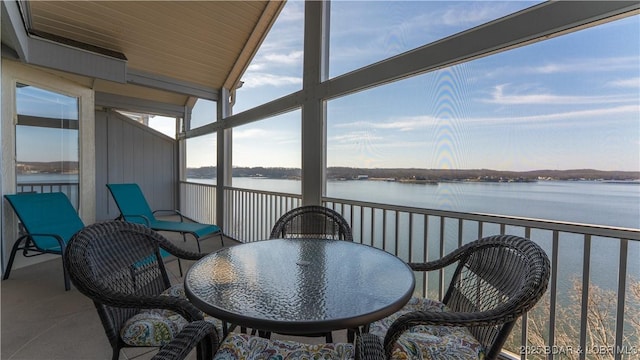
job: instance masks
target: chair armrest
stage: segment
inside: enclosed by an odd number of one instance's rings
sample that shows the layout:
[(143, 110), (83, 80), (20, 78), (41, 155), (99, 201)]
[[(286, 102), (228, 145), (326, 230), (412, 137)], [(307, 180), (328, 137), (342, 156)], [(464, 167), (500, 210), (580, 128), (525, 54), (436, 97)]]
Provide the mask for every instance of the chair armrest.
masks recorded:
[(187, 324), (171, 342), (163, 346), (159, 351), (151, 360), (184, 360), (190, 352), (198, 345), (198, 359), (205, 359), (210, 360), (217, 351), (219, 344), (218, 334), (214, 325), (206, 321), (197, 321)]
[(385, 355), (383, 345), (379, 337), (375, 335), (367, 333), (362, 334), (358, 334), (355, 339), (355, 360), (385, 360)]
[(161, 210), (157, 210), (153, 211), (154, 216), (157, 212), (169, 212), (180, 216), (180, 222), (184, 222), (184, 217), (182, 213), (178, 210), (172, 209), (159, 209)]
[(156, 231), (149, 231), (144, 234), (147, 236), (153, 238), (153, 240), (157, 242), (159, 247), (165, 250), (171, 254), (181, 259), (192, 260), (198, 260), (207, 255), (208, 254), (202, 253), (198, 253), (186, 250), (176, 245), (165, 237)]
[(445, 256), (439, 259), (427, 262), (411, 262), (407, 264), (415, 271), (429, 271), (438, 270), (457, 262), (461, 261), (461, 259), (469, 256), (468, 250), (472, 244), (467, 244), (451, 252)]
[[(61, 236), (57, 234), (45, 233), (26, 233), (19, 238), (19, 240), (25, 237), (31, 237), (32, 241), (34, 236), (47, 237), (51, 237), (58, 241), (59, 245), (61, 246), (61, 250), (64, 251), (66, 244), (64, 240)], [(37, 247), (37, 243), (36, 245), (34, 240), (33, 242)]]
[(148, 227), (150, 227), (150, 221), (146, 216), (137, 214), (121, 214), (122, 218), (126, 220), (126, 218), (130, 217), (131, 218), (141, 218), (143, 221), (144, 219), (144, 225)]
[(173, 296), (163, 296), (126, 295), (102, 289), (85, 289), (81, 290), (84, 294), (88, 291), (92, 292), (88, 296), (104, 305), (123, 308), (150, 309), (164, 309), (171, 310), (183, 316), (186, 320), (190, 322), (204, 319), (202, 312), (186, 299), (180, 298)]
[(160, 248), (164, 249), (171, 254), (181, 259), (192, 260), (198, 260), (207, 255), (206, 253), (200, 253), (189, 251), (177, 246), (169, 240), (158, 234), (156, 237), (159, 243)]

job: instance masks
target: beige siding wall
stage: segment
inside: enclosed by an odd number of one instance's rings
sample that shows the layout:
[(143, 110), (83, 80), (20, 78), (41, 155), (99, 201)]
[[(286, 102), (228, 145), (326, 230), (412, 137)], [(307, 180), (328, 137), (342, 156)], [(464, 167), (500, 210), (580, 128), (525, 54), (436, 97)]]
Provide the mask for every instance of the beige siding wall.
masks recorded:
[(119, 216), (119, 212), (106, 187), (106, 183), (138, 183), (142, 189), (152, 209), (177, 209), (176, 182), (178, 170), (177, 159), (177, 141), (111, 110), (100, 110), (95, 112), (96, 122), (96, 194), (97, 220), (113, 219)]

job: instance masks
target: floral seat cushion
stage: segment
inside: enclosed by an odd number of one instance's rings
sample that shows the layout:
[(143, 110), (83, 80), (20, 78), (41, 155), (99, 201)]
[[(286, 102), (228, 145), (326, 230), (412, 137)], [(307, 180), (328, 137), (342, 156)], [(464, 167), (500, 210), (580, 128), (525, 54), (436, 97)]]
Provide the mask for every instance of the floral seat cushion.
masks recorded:
[[(165, 345), (173, 339), (182, 329), (189, 322), (180, 315), (172, 310), (160, 309), (146, 309), (128, 319), (120, 331), (120, 335), (124, 343), (133, 346), (142, 346), (157, 347)], [(178, 284), (170, 287), (161, 294), (163, 296), (174, 296), (186, 299), (184, 288), (182, 284)], [(212, 317), (205, 316), (205, 320), (209, 321), (214, 323), (220, 335), (222, 332), (222, 325), (221, 321)]]
[(232, 333), (222, 342), (213, 360), (313, 360), (317, 359), (348, 360), (354, 359), (355, 355), (355, 350), (352, 344), (340, 343), (332, 343), (315, 345), (299, 343), (291, 341), (287, 341), (271, 340), (244, 334), (240, 334)]
[[(392, 359), (413, 359), (417, 360), (428, 359), (484, 359), (485, 349), (465, 327), (434, 326), (428, 325), (417, 325), (404, 332), (394, 346), (392, 353)], [(374, 334), (383, 339), (389, 327), (397, 318), (406, 313), (414, 311), (427, 311), (438, 312), (449, 311), (443, 303), (428, 299), (414, 297), (399, 311), (388, 317), (370, 324), (370, 333)]]

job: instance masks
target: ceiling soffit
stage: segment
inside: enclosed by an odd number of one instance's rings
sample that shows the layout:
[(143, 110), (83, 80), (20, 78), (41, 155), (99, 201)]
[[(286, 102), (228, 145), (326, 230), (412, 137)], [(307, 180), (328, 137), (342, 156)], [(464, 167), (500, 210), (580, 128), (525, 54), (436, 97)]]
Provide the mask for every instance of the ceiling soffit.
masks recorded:
[(218, 89), (236, 85), (283, 6), (284, 2), (252, 1), (33, 1), (28, 3), (32, 31), (44, 35), (48, 34), (123, 54), (126, 58), (128, 71), (132, 74), (151, 74), (161, 80), (172, 79), (181, 84), (189, 84), (206, 89)]

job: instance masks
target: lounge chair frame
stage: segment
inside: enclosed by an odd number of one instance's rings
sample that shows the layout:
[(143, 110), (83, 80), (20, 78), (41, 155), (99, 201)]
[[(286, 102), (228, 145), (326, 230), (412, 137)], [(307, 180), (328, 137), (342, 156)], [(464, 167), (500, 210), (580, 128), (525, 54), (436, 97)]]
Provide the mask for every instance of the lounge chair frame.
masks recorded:
[[(206, 237), (216, 235), (220, 236), (222, 246), (224, 246), (223, 232), (217, 225), (194, 222), (186, 222), (185, 217), (180, 211), (175, 209), (159, 210), (152, 211), (139, 185), (134, 183), (126, 183), (118, 184), (112, 183), (106, 185), (110, 192), (120, 212), (119, 218), (130, 222), (142, 224), (156, 231), (164, 231), (180, 233), (186, 243), (186, 234), (192, 235), (196, 241), (198, 252), (201, 252), (200, 239)], [(154, 215), (160, 212), (168, 212), (179, 216), (181, 221), (168, 221), (158, 220)], [(138, 202), (135, 204), (131, 203), (132, 199)]]
[[(67, 196), (61, 192), (53, 192), (51, 193), (25, 193), (4, 195), (18, 217), (23, 232), (13, 245), (3, 280), (8, 279), (17, 253), (21, 249), (23, 257), (32, 257), (47, 254), (61, 255), (64, 264), (66, 244), (74, 233), (85, 227)], [(69, 277), (63, 265), (64, 286), (66, 291), (70, 289)]]

